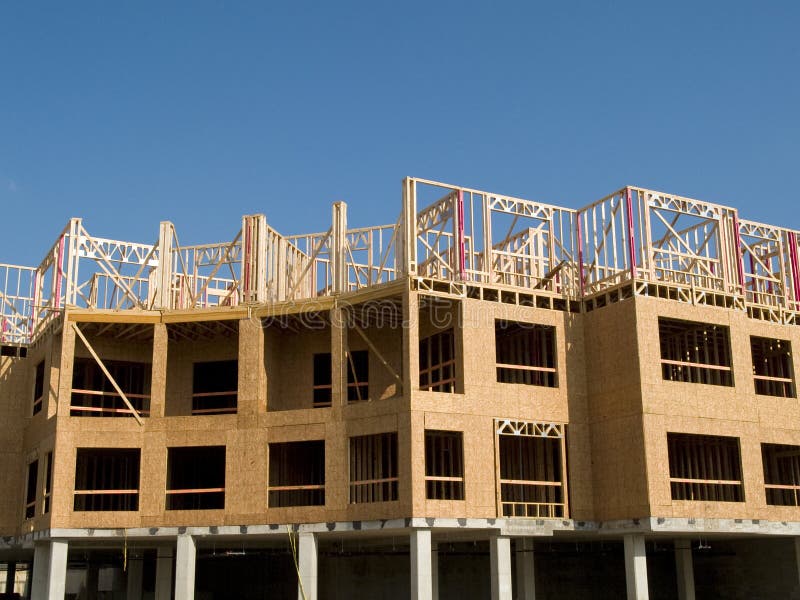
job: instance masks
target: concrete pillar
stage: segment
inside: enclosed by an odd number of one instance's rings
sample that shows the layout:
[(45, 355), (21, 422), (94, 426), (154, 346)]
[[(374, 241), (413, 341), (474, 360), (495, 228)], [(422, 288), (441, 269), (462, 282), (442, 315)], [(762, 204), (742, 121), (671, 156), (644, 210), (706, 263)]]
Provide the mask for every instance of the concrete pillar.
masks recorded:
[(14, 592), (16, 573), (16, 562), (8, 562), (7, 565), (6, 575), (5, 592), (7, 594), (13, 594)]
[(65, 594), (68, 542), (61, 540), (53, 540), (40, 544), (36, 544), (34, 552), (34, 579), (32, 593), (32, 597), (38, 600), (63, 600)]
[(46, 592), (47, 582), (47, 574), (49, 567), (50, 549), (48, 543), (36, 543), (34, 547), (34, 555), (31, 594), (31, 598), (43, 598)]
[(624, 536), (624, 550), (627, 590), (627, 596), (628, 600), (649, 600), (646, 554), (644, 535), (640, 534), (629, 534)]
[(510, 537), (497, 535), (490, 537), (491, 599), (494, 600), (512, 600), (511, 562), (510, 543)]
[(32, 598), (39, 600), (63, 600), (65, 593), (68, 542), (61, 540), (55, 540), (48, 542), (35, 544), (32, 594)]
[(517, 587), (515, 597), (518, 600), (535, 600), (535, 576), (534, 553), (534, 544), (532, 538), (517, 538), (516, 561), (516, 579)]
[(312, 533), (305, 532), (298, 534), (298, 560), (300, 580), (302, 587), (298, 582), (298, 600), (317, 600), (318, 578), (318, 541), (316, 535)]
[(439, 596), (439, 590), (438, 547), (438, 543), (432, 543), (431, 564), (432, 592), (432, 596), (433, 600), (438, 600)]
[(126, 600), (142, 600), (143, 588), (143, 566), (144, 558), (143, 557), (133, 557), (129, 558), (127, 563)]
[(155, 588), (155, 600), (171, 600), (172, 590), (173, 547), (159, 547), (157, 551), (156, 575)]
[(411, 578), (410, 587), (412, 600), (429, 600), (433, 598), (431, 549), (431, 531), (427, 529), (417, 529), (410, 532), (410, 568)]
[(677, 581), (678, 595), (679, 600), (695, 600), (695, 592), (693, 568), (693, 559), (692, 555), (691, 544), (689, 540), (675, 540), (675, 554)]
[(194, 598), (196, 555), (196, 547), (195, 540), (191, 535), (181, 534), (177, 539), (176, 563), (175, 574), (175, 600), (193, 600)]

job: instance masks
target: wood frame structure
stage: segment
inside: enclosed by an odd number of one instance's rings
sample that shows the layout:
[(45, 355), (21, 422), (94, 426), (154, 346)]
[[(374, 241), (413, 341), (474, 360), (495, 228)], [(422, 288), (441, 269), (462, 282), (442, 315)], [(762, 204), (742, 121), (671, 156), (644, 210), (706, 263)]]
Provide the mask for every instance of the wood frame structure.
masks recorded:
[[(555, 518), (569, 518), (567, 469), (566, 456), (566, 424), (502, 419), (495, 419), (495, 468), (497, 513), (498, 517)], [(535, 438), (547, 440), (558, 440), (559, 458), (559, 475), (557, 479), (543, 456), (537, 456), (534, 464), (527, 462), (524, 457), (518, 457), (517, 472), (528, 471), (538, 473), (549, 472), (550, 476), (546, 479), (510, 478), (503, 478), (503, 459), (500, 440), (501, 436), (509, 436), (519, 438)], [(561, 502), (535, 502), (528, 500), (504, 499), (504, 487), (523, 491), (523, 496), (527, 496), (527, 490), (544, 491), (547, 496), (550, 490), (560, 492)]]
[(525, 291), (582, 302), (630, 285), (634, 294), (659, 295), (691, 303), (719, 303), (719, 297), (759, 319), (793, 323), (800, 320), (800, 232), (740, 219), (734, 208), (631, 186), (625, 187), (578, 210), (417, 178), (405, 178), (401, 214), (393, 224), (347, 229), (347, 204), (334, 202), (330, 227), (326, 232), (285, 236), (268, 226), (265, 215), (246, 215), (229, 242), (181, 246), (173, 223), (161, 222), (156, 242), (147, 244), (91, 236), (79, 218), (71, 218), (37, 268), (0, 263), (0, 345), (28, 345), (69, 307), (115, 310), (182, 310), (297, 301), (356, 291), (393, 282), (401, 275), (411, 275), (423, 289), (466, 295), (468, 285)]

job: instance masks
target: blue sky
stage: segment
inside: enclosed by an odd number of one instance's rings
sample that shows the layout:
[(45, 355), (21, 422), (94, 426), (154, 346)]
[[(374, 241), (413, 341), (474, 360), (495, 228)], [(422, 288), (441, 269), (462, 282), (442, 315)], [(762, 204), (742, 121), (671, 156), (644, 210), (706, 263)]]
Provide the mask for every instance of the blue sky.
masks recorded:
[(400, 180), (408, 174), (577, 208), (629, 183), (734, 206), (747, 218), (800, 229), (797, 177), (800, 167), (800, 2), (659, 2), (448, 3), (96, 2), (0, 2), (0, 262), (36, 265), (70, 216), (81, 216), (92, 235), (146, 242), (156, 241), (159, 220), (173, 220), (183, 243), (226, 241), (237, 232), (242, 214), (263, 212), (274, 227), (286, 234), (324, 230), (329, 226), (331, 201), (348, 201), (351, 225), (394, 222), (400, 209)]

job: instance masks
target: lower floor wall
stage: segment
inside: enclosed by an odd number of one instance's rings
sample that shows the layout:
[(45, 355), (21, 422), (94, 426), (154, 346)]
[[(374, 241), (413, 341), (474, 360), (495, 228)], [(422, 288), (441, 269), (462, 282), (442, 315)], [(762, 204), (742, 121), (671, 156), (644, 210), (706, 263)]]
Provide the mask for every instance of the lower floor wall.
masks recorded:
[[(467, 600), (493, 598), (508, 600), (561, 600), (568, 598), (607, 600), (627, 598), (662, 600), (681, 598), (674, 538), (660, 537), (645, 538), (646, 588), (630, 592), (631, 564), (625, 553), (627, 543), (618, 538), (575, 539), (559, 535), (552, 538), (508, 538), (508, 554), (498, 553), (497, 536), (490, 532), (475, 532), (475, 540), (447, 539), (433, 530), (430, 556), (430, 596), (414, 585), (413, 548), (409, 541), (410, 532), (399, 531), (391, 535), (351, 535), (339, 538), (317, 534), (315, 561), (310, 561), (307, 548), (296, 563), (288, 536), (274, 536), (270, 539), (198, 538), (194, 553), (194, 577), (188, 588), (176, 586), (177, 579), (186, 578), (185, 557), (175, 552), (175, 540), (159, 540), (160, 550), (134, 540), (119, 548), (102, 541), (72, 540), (66, 554), (62, 597), (40, 581), (36, 584), (30, 551), (13, 556), (7, 549), (0, 556), (0, 578), (0, 598), (95, 600), (205, 600), (303, 599), (298, 593), (298, 573), (304, 572), (306, 600), (340, 600), (356, 598)], [(712, 538), (683, 537), (680, 546), (690, 546), (694, 590), (697, 600), (800, 600), (797, 538)], [(525, 588), (523, 568), (534, 575), (535, 591)], [(417, 584), (425, 579), (423, 562), (417, 562)], [(492, 553), (498, 556), (499, 565), (492, 562)], [(508, 587), (497, 581), (506, 576)]]

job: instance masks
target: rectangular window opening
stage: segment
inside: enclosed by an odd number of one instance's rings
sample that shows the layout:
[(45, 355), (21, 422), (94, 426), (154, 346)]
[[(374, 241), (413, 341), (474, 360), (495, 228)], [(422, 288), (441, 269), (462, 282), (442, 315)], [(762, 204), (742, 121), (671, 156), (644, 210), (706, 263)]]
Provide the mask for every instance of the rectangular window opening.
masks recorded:
[(226, 446), (201, 446), (199, 447), (176, 447), (168, 448), (167, 475), (167, 510), (189, 510), (224, 509)]
[(503, 517), (547, 518), (567, 518), (564, 478), (564, 426), (559, 424), (512, 422), (502, 422), (498, 434), (500, 510)]
[(526, 323), (496, 320), (495, 327), (497, 381), (503, 383), (515, 383), (548, 387), (557, 387), (555, 327)]
[[(70, 412), (70, 416), (97, 417), (132, 417), (131, 411), (94, 359), (76, 357), (74, 363)], [(149, 416), (151, 371), (151, 364), (145, 363), (107, 360), (104, 364), (135, 410), (142, 416)]]
[(238, 384), (238, 360), (225, 360), (193, 363), (193, 370), (192, 415), (206, 415), (235, 414), (237, 410)]
[(33, 403), (32, 414), (35, 415), (41, 411), (43, 402), (44, 392), (45, 361), (41, 360), (35, 367), (35, 377), (33, 399)]
[(426, 498), (444, 500), (464, 500), (463, 432), (425, 430), (425, 472)]
[(137, 448), (78, 448), (76, 454), (75, 485), (73, 511), (137, 511), (139, 507), (140, 463), (141, 450)]
[(751, 336), (751, 346), (754, 384), (756, 394), (788, 398), (795, 398), (796, 394), (791, 349), (791, 342), (787, 340), (775, 339)]
[(662, 375), (664, 380), (725, 386), (734, 386), (731, 358), (729, 331), (728, 327), (720, 325), (663, 318), (659, 318), (659, 329)]
[(455, 393), (456, 382), (455, 338), (454, 329), (451, 328), (421, 339), (419, 343), (419, 386), (421, 390), (428, 391)]
[(800, 506), (800, 446), (793, 445), (765, 444), (761, 443), (766, 499), (768, 505), (791, 506)]
[(732, 502), (744, 502), (744, 496), (739, 439), (735, 437), (700, 435), (677, 433), (667, 433), (671, 495), (673, 500)]
[(26, 487), (25, 516), (25, 520), (33, 518), (36, 514), (36, 504), (38, 477), (38, 460), (35, 460), (28, 464)]
[(396, 432), (354, 437), (350, 438), (349, 466), (350, 474), (350, 504), (390, 501), (397, 500), (398, 496), (398, 468), (397, 459), (398, 455), (397, 436)]
[(332, 399), (332, 366), (330, 353), (319, 353), (313, 355), (313, 408), (319, 408), (330, 407)]
[(369, 365), (368, 358), (369, 354), (367, 350), (348, 351), (348, 402), (357, 402), (369, 400)]
[(269, 478), (268, 507), (319, 506), (325, 505), (325, 440), (269, 444)]

